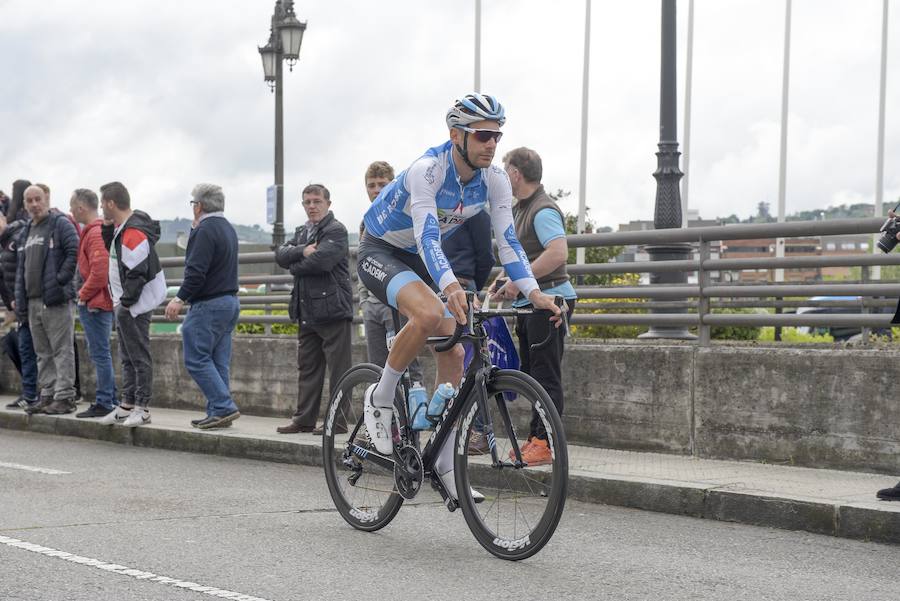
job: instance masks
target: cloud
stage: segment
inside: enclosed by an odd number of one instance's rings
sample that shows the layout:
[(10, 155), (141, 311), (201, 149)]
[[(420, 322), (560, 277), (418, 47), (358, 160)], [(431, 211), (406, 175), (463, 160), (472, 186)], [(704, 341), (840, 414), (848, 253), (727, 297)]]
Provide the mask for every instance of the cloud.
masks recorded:
[[(219, 182), (226, 189), (229, 218), (242, 223), (264, 223), (266, 188), (273, 180), (274, 98), (263, 82), (257, 46), (265, 44), (273, 2), (222, 0), (213, 5), (159, 0), (74, 2), (8, 0), (0, 3), (0, 69), (3, 73), (0, 189), (21, 176), (46, 181), (54, 188), (57, 204), (72, 189), (119, 179), (128, 185), (137, 204), (159, 217), (186, 216), (188, 191), (199, 181)], [(331, 190), (338, 219), (357, 224), (367, 205), (361, 174), (373, 159), (389, 160), (399, 171), (447, 136), (442, 117), (452, 99), (473, 88), (473, 2), (436, 3), (347, 1), (297, 4), (298, 17), (309, 22), (299, 63), (285, 75), (285, 211), (288, 230), (303, 220), (298, 193), (308, 182), (324, 182)], [(697, 2), (689, 202), (705, 216), (754, 213), (758, 201), (777, 202), (783, 3)], [(788, 212), (874, 197), (875, 147), (880, 39), (880, 2), (794, 2), (788, 166)], [(573, 191), (563, 207), (577, 208), (579, 177), (584, 3), (548, 3), (537, 0), (484, 1), (482, 88), (500, 97), (510, 116), (498, 155), (523, 144), (539, 151), (544, 159), (546, 186)], [(659, 102), (659, 3), (593, 3), (586, 197), (593, 218), (603, 226), (653, 217)], [(900, 195), (900, 118), (890, 110), (897, 105), (897, 85), (889, 80), (885, 199)], [(679, 111), (684, 109), (686, 2), (679, 5)], [(900, 44), (890, 44), (889, 69), (900, 63)], [(891, 32), (896, 38), (898, 13), (891, 14)]]

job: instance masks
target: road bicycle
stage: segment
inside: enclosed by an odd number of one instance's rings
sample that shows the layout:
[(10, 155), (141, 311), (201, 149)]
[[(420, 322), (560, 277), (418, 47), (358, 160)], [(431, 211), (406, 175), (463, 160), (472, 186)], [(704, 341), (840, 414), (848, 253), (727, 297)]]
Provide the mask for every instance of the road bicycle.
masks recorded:
[[(473, 344), (475, 351), (458, 390), (434, 422), (433, 432), (412, 430), (408, 413), (409, 378), (405, 375), (395, 394), (393, 418), (394, 450), (389, 456), (378, 453), (370, 441), (363, 419), (363, 396), (366, 389), (380, 378), (381, 368), (372, 364), (358, 364), (345, 373), (332, 395), (326, 415), (323, 440), (323, 462), (329, 491), (340, 515), (355, 529), (374, 532), (389, 524), (405, 501), (416, 497), (426, 480), (435, 489), (451, 512), (460, 508), (472, 533), (486, 550), (504, 560), (522, 560), (535, 554), (550, 540), (563, 513), (568, 487), (568, 459), (565, 435), (558, 412), (545, 390), (532, 377), (520, 371), (496, 368), (490, 360), (489, 337), (484, 326), (486, 319), (536, 313), (552, 313), (531, 308), (475, 310), (470, 297), (467, 326), (458, 325), (452, 337), (430, 337), (427, 343), (442, 353), (460, 342)], [(522, 448), (533, 417), (543, 423), (552, 459), (547, 465), (530, 466), (522, 460)], [(452, 444), (456, 487), (460, 499), (452, 499), (433, 467), (443, 444)], [(480, 429), (488, 443), (489, 451), (481, 455), (469, 447), (470, 433)], [(554, 336), (563, 336), (567, 328), (565, 321), (559, 328), (551, 327), (547, 339), (530, 347), (534, 351), (550, 344)], [(431, 434), (423, 448), (419, 445), (423, 434)], [(565, 319), (565, 304), (560, 296), (557, 300)]]

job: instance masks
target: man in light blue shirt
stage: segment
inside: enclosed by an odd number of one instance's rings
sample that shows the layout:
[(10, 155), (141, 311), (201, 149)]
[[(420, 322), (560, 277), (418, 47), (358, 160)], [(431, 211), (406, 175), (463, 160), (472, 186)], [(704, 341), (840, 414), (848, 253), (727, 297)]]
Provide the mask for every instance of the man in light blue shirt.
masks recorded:
[[(503, 160), (516, 202), (513, 208), (515, 233), (525, 252), (542, 294), (565, 297), (570, 317), (577, 297), (566, 271), (568, 252), (563, 216), (557, 205), (545, 192), (541, 184), (542, 164), (540, 156), (533, 150), (522, 147), (509, 152)], [(533, 377), (543, 386), (554, 403), (559, 414), (563, 416), (564, 400), (561, 378), (561, 364), (564, 348), (564, 337), (553, 337), (555, 341), (538, 351), (531, 351), (530, 346), (547, 338), (551, 326), (543, 315), (519, 315), (517, 319), (516, 330), (519, 340), (521, 369)], [(529, 439), (522, 449), (523, 460), (530, 466), (552, 463), (552, 459), (543, 424), (537, 415), (533, 415)], [(530, 306), (528, 299), (521, 296), (514, 282), (508, 280), (504, 285), (498, 277), (491, 289), (493, 298), (514, 300), (513, 307)]]

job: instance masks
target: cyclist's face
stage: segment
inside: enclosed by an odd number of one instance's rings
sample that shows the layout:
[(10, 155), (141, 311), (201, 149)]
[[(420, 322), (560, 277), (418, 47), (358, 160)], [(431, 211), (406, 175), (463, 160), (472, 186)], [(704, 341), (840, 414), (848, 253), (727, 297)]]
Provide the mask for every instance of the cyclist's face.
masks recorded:
[(384, 177), (370, 177), (366, 179), (366, 189), (370, 202), (374, 201), (379, 193), (391, 180)]
[[(492, 138), (485, 142), (479, 142), (474, 135), (469, 135), (467, 143), (468, 151), (468, 157), (471, 162), (480, 168), (484, 168), (490, 166), (496, 151), (497, 141)], [(472, 129), (487, 129), (495, 131), (499, 131), (500, 127), (495, 121), (487, 120), (473, 123), (467, 126)], [(463, 146), (463, 137), (465, 132), (455, 128), (451, 130), (451, 139), (461, 147)]]

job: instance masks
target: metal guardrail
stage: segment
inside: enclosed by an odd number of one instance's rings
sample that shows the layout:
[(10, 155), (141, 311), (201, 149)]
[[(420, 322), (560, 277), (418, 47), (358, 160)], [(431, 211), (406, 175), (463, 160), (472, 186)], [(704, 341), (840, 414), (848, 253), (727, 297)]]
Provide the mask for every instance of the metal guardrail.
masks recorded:
[[(683, 272), (697, 272), (698, 284), (618, 286), (575, 286), (580, 300), (572, 319), (573, 324), (595, 324), (679, 326), (698, 327), (701, 345), (708, 342), (710, 326), (832, 326), (870, 328), (888, 327), (891, 316), (885, 313), (871, 313), (894, 307), (900, 294), (900, 282), (805, 283), (771, 284), (723, 284), (710, 282), (710, 273), (756, 269), (768, 270), (833, 267), (861, 267), (864, 281), (869, 268), (876, 265), (900, 265), (900, 254), (880, 255), (872, 254), (723, 259), (711, 257), (712, 243), (721, 241), (865, 234), (877, 232), (882, 223), (881, 218), (760, 224), (741, 224), (707, 227), (573, 235), (567, 237), (570, 248), (677, 243), (693, 243), (697, 258), (689, 260), (622, 262), (568, 266), (570, 275)], [(266, 315), (241, 315), (241, 321), (247, 323), (290, 323), (287, 315), (270, 315), (271, 310), (286, 310), (290, 295), (276, 291), (259, 295), (239, 295), (242, 306), (249, 308), (264, 308)], [(271, 264), (273, 273), (244, 275), (239, 278), (240, 285), (291, 285), (293, 277), (274, 265), (274, 252), (241, 253), (240, 264)], [(783, 313), (738, 314), (713, 312), (737, 308), (784, 309), (825, 307), (858, 309), (859, 313), (827, 314)], [(161, 258), (164, 267), (183, 266), (184, 257)], [(858, 300), (810, 300), (814, 296), (858, 296)], [(652, 313), (615, 313), (619, 311), (662, 310), (680, 312)], [(179, 286), (182, 280), (170, 279), (168, 286)]]

